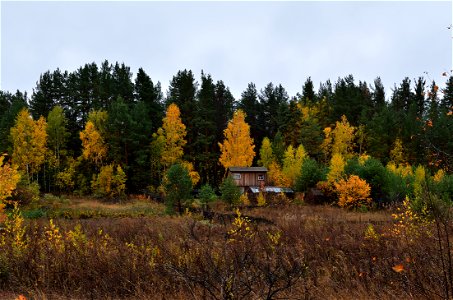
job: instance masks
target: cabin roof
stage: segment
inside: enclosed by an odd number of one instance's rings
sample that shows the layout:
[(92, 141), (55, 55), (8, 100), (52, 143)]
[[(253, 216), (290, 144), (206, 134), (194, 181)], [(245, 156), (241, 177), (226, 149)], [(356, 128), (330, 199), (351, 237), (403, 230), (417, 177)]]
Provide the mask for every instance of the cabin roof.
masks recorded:
[[(268, 192), (275, 193), (282, 193), (280, 192), (287, 193), (293, 193), (295, 192), (291, 189), (286, 187), (284, 187), (267, 186), (262, 189), (265, 192), (270, 193)], [(260, 188), (256, 186), (252, 186), (251, 185), (250, 190), (253, 194), (256, 194), (260, 192)]]
[(263, 167), (230, 167), (227, 169), (231, 172), (266, 172), (268, 171), (267, 168)]

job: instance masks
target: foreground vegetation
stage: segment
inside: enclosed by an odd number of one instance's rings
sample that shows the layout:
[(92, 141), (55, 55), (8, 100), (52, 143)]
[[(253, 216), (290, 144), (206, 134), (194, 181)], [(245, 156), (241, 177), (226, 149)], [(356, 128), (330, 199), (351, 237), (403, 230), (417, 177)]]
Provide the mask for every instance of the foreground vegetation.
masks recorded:
[(343, 210), (335, 207), (286, 204), (270, 207), (252, 207), (232, 212), (219, 202), (215, 204), (209, 219), (204, 219), (200, 213), (188, 212), (179, 217), (160, 215), (165, 207), (145, 199), (110, 207), (90, 200), (86, 202), (68, 198), (63, 206), (96, 210), (101, 207), (112, 214), (115, 210), (129, 211), (138, 204), (155, 208), (156, 214), (144, 216), (125, 215), (117, 218), (97, 216), (50, 219), (46, 218), (24, 219), (18, 208), (10, 210), (0, 236), (0, 282), (2, 291), (33, 298), (72, 299), (100, 298), (177, 299), (273, 299), (277, 298), (338, 299), (355, 299), (447, 298), (451, 296), (451, 262), (446, 239), (451, 232), (448, 226), (439, 231), (438, 221), (444, 219), (423, 217), (410, 208), (409, 201), (400, 207), (364, 213)]

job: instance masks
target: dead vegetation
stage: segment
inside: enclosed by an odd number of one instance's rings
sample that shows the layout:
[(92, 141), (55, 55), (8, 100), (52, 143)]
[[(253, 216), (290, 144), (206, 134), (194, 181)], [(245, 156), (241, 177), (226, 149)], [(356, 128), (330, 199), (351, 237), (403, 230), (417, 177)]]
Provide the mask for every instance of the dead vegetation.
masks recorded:
[(227, 213), (233, 216), (222, 222), (215, 218), (207, 220), (194, 213), (179, 217), (162, 216), (130, 218), (99, 218), (74, 220), (62, 219), (50, 221), (44, 218), (21, 222), (19, 215), (9, 221), (19, 226), (3, 229), (0, 256), (0, 284), (4, 293), (23, 294), (30, 298), (51, 299), (279, 299), (367, 299), (442, 298), (444, 281), (442, 263), (430, 223), (416, 233), (404, 232), (404, 236), (394, 232), (394, 221), (389, 211), (358, 213), (327, 206), (286, 205), (279, 207), (262, 207)]

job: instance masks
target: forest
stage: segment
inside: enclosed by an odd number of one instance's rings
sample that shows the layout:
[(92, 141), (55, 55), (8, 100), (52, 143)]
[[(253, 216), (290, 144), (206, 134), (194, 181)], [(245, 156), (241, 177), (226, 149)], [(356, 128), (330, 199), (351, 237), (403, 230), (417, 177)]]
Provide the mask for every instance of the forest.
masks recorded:
[[(450, 253), (450, 213), (453, 193), (453, 75), (444, 72), (445, 89), (423, 77), (412, 79), (406, 77), (387, 94), (379, 76), (371, 83), (357, 81), (352, 75), (321, 83), (317, 89), (311, 78), (301, 79), (301, 92), (290, 96), (281, 84), (270, 83), (261, 88), (250, 82), (237, 100), (225, 83), (202, 71), (198, 80), (192, 70), (180, 70), (174, 75), (166, 92), (140, 67), (135, 77), (124, 63), (104, 61), (99, 67), (96, 63), (85, 64), (73, 72), (57, 70), (42, 73), (30, 96), (21, 92), (0, 91), (0, 246), (0, 289), (33, 297), (78, 297), (149, 298), (150, 292), (162, 298), (271, 299), (290, 296), (326, 299), (350, 297), (349, 290), (355, 288), (354, 297), (393, 299), (394, 293), (402, 298), (423, 297), (453, 298), (453, 263)], [(231, 167), (263, 166), (268, 169), (268, 185), (291, 188), (296, 192), (294, 198), (260, 193), (255, 199), (242, 194), (225, 172)], [(319, 191), (323, 197), (308, 198), (312, 191)], [(83, 276), (78, 273), (85, 265), (91, 270)]]
[[(346, 149), (340, 151), (345, 158), (365, 154), (378, 160), (385, 166), (392, 158), (392, 151), (400, 147), (401, 152), (395, 163), (406, 163), (413, 166), (422, 165), (432, 172), (442, 169), (447, 173), (451, 172), (453, 147), (452, 134), (453, 77), (446, 74), (446, 88), (440, 91), (435, 82), (427, 82), (421, 77), (412, 81), (405, 77), (399, 86), (394, 86), (392, 95), (385, 95), (385, 89), (379, 77), (371, 85), (360, 81), (356, 84), (352, 74), (333, 83), (328, 80), (316, 90), (310, 78), (305, 81), (300, 94), (290, 97), (282, 85), (269, 84), (259, 90), (253, 83), (249, 83), (239, 99), (235, 99), (222, 80), (215, 81), (210, 75), (202, 72), (199, 84), (191, 70), (179, 71), (172, 79), (165, 97), (159, 83), (154, 83), (141, 67), (133, 80), (130, 68), (123, 64), (104, 62), (99, 68), (95, 63), (87, 64), (74, 72), (48, 71), (41, 75), (30, 97), (18, 91), (14, 94), (3, 91), (0, 95), (0, 152), (8, 155), (23, 170), (29, 168), (30, 180), (38, 182), (42, 192), (92, 193), (89, 183), (93, 174), (102, 166), (111, 164), (122, 168), (126, 177), (126, 192), (136, 193), (151, 186), (158, 188), (165, 165), (160, 153), (158, 131), (162, 126), (166, 108), (173, 103), (179, 107), (181, 120), (187, 130), (181, 160), (191, 163), (200, 176), (198, 185), (207, 184), (218, 188), (225, 171), (219, 160), (221, 154), (219, 145), (224, 139), (224, 131), (235, 110), (242, 109), (254, 146), (253, 165), (270, 165), (260, 160), (261, 146), (269, 141), (277, 164), (282, 168), (286, 150), (302, 145), (307, 155), (322, 165), (328, 165), (337, 144), (346, 143)], [(44, 132), (22, 132), (38, 144), (23, 146), (18, 144), (21, 138), (10, 129), (28, 125), (20, 124), (19, 112), (25, 107)], [(105, 149), (87, 149), (79, 133), (99, 134), (103, 145), (91, 145)], [(337, 122), (348, 126), (350, 139), (335, 132)], [(36, 152), (36, 157), (28, 157), (29, 161), (22, 161), (20, 151), (27, 153)], [(99, 157), (87, 158), (85, 151), (94, 151)], [(40, 133), (43, 140), (40, 146), (38, 141)]]

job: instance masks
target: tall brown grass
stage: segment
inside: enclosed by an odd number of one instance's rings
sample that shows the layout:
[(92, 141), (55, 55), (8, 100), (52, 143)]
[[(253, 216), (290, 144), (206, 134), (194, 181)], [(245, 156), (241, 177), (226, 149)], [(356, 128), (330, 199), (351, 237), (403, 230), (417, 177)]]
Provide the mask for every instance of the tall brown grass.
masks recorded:
[(417, 234), (394, 234), (394, 221), (389, 212), (356, 213), (330, 207), (288, 205), (279, 207), (244, 210), (241, 217), (233, 217), (230, 223), (204, 220), (199, 216), (70, 220), (35, 220), (27, 222), (23, 237), (14, 234), (14, 230), (24, 229), (22, 225), (3, 230), (0, 257), (0, 285), (2, 290), (37, 298), (106, 299), (272, 299), (280, 298), (301, 299), (367, 299), (442, 298), (444, 284), (441, 263), (432, 224), (421, 227)]

